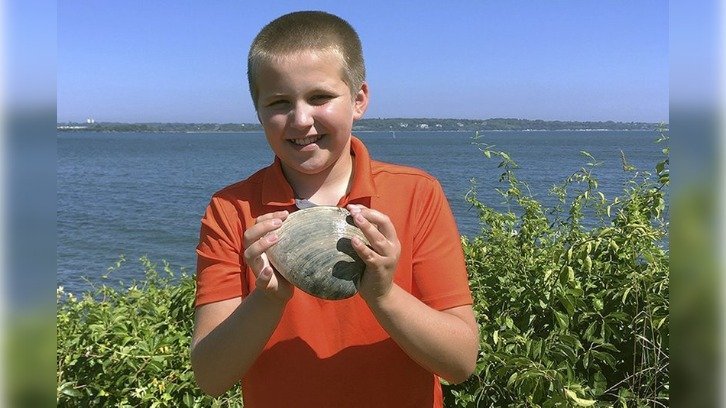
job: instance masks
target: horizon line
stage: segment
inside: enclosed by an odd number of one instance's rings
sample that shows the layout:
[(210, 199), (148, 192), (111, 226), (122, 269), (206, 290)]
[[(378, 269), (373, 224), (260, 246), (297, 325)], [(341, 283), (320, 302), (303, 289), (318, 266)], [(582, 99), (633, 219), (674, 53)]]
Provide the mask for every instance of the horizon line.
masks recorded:
[[(654, 124), (669, 124), (669, 121), (636, 121), (614, 120), (610, 119), (606, 120), (574, 120), (552, 119), (532, 119), (508, 117), (494, 117), (483, 119), (467, 119), (451, 117), (380, 117), (376, 118), (362, 118), (353, 123), (370, 120), (447, 120), (472, 121), (478, 122), (492, 120), (509, 120), (530, 121), (535, 122), (539, 121), (544, 122), (570, 122), (581, 123), (585, 122), (602, 123), (631, 123)], [(71, 123), (86, 123), (89, 119), (94, 120), (94, 124), (110, 123), (127, 124), (238, 124), (245, 124), (260, 125), (259, 122), (193, 122), (171, 121), (134, 121), (130, 122), (126, 121), (97, 121), (90, 115), (86, 120), (80, 121), (57, 121), (56, 124)]]

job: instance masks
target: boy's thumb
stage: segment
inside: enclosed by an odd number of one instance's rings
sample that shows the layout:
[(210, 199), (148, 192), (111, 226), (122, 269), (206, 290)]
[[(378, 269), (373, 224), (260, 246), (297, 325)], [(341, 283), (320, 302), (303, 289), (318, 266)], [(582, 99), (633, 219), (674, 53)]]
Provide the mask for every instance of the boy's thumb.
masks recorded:
[(256, 281), (256, 286), (263, 288), (266, 288), (270, 281), (272, 277), (273, 273), (272, 268), (268, 265), (269, 266), (265, 266), (259, 274)]

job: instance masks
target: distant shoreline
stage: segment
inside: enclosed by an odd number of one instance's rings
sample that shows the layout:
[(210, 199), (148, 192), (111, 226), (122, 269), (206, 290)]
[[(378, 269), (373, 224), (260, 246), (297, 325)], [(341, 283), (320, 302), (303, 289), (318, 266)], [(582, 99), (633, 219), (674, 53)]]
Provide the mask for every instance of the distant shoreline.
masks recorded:
[[(242, 134), (263, 133), (263, 129), (257, 130), (223, 131), (216, 131), (212, 130), (206, 131), (187, 131), (165, 130), (148, 131), (142, 130), (110, 130), (88, 129), (83, 128), (65, 129), (60, 127), (56, 130), (63, 133), (69, 133), (73, 132), (78, 133), (171, 133), (194, 134)], [(530, 132), (534, 133), (543, 132), (631, 132), (653, 132), (658, 129), (566, 129), (548, 130), (522, 129), (520, 130), (483, 130), (480, 132)], [(420, 133), (424, 132), (431, 133), (473, 133), (476, 131), (464, 130), (397, 130), (393, 131), (389, 130), (353, 130), (352, 134), (365, 133), (383, 133), (387, 132), (396, 133)], [(664, 128), (660, 131), (668, 132), (669, 128)]]
[[(581, 121), (553, 121), (501, 118), (480, 120), (458, 119), (400, 118), (378, 119), (361, 119), (353, 125), (353, 132), (389, 132), (446, 131), (450, 132), (523, 131), (628, 131), (632, 130), (645, 131), (667, 130), (668, 124), (647, 122)], [(80, 122), (57, 123), (57, 131), (66, 132), (88, 131), (105, 132), (128, 132), (225, 133), (237, 133), (262, 132), (261, 126), (256, 123), (138, 123), (96, 122), (89, 118), (86, 123)]]

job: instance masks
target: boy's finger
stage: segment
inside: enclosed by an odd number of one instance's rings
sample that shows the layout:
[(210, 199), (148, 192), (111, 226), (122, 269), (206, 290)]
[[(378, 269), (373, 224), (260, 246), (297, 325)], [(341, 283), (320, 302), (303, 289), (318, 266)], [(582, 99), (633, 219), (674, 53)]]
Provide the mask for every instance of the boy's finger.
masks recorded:
[(278, 218), (282, 220), (286, 219), (289, 214), (288, 210), (283, 210), (265, 214), (261, 216), (257, 217), (256, 222), (257, 223), (270, 219), (274, 218)]
[(354, 249), (358, 254), (365, 264), (370, 265), (375, 264), (376, 260), (381, 256), (379, 254), (369, 247), (359, 238), (354, 236), (351, 240), (352, 245)]
[(374, 225), (377, 230), (388, 240), (392, 242), (397, 240), (397, 235), (394, 227), (388, 216), (376, 210), (357, 205), (349, 205), (349, 210), (353, 216), (360, 213), (367, 221)]
[(268, 213), (256, 218), (255, 223), (244, 232), (244, 239), (246, 244), (250, 244), (256, 241), (269, 232), (280, 227), (289, 214), (289, 212), (285, 210), (286, 211), (279, 211), (271, 213)]
[(253, 226), (245, 231), (243, 236), (244, 238), (245, 246), (250, 245), (262, 239), (268, 234), (281, 226), (284, 221), (279, 218), (271, 218), (257, 222), (254, 226)]
[(271, 233), (264, 236), (247, 247), (244, 252), (244, 257), (246, 264), (254, 269), (258, 264), (259, 260), (266, 251), (268, 249), (278, 241), (279, 237), (275, 233)]
[(374, 251), (381, 255), (388, 256), (393, 245), (391, 241), (372, 223), (365, 218), (361, 212), (353, 216), (354, 222), (361, 230), (368, 240)]
[(267, 266), (262, 269), (258, 275), (255, 283), (257, 287), (266, 289), (270, 283), (274, 272), (270, 266)]

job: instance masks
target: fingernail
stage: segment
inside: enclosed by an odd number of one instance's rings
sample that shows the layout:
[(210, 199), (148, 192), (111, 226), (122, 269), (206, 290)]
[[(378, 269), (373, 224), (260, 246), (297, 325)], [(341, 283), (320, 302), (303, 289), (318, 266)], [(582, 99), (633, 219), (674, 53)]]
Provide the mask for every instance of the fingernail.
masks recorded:
[(279, 219), (276, 218), (272, 220), (272, 225), (276, 227), (282, 225), (282, 221)]
[(278, 236), (276, 234), (272, 233), (268, 235), (267, 234), (266, 241), (270, 243), (276, 242), (278, 240)]
[(354, 215), (360, 213), (360, 211), (361, 211), (359, 207), (354, 205), (349, 205), (349, 212)]

